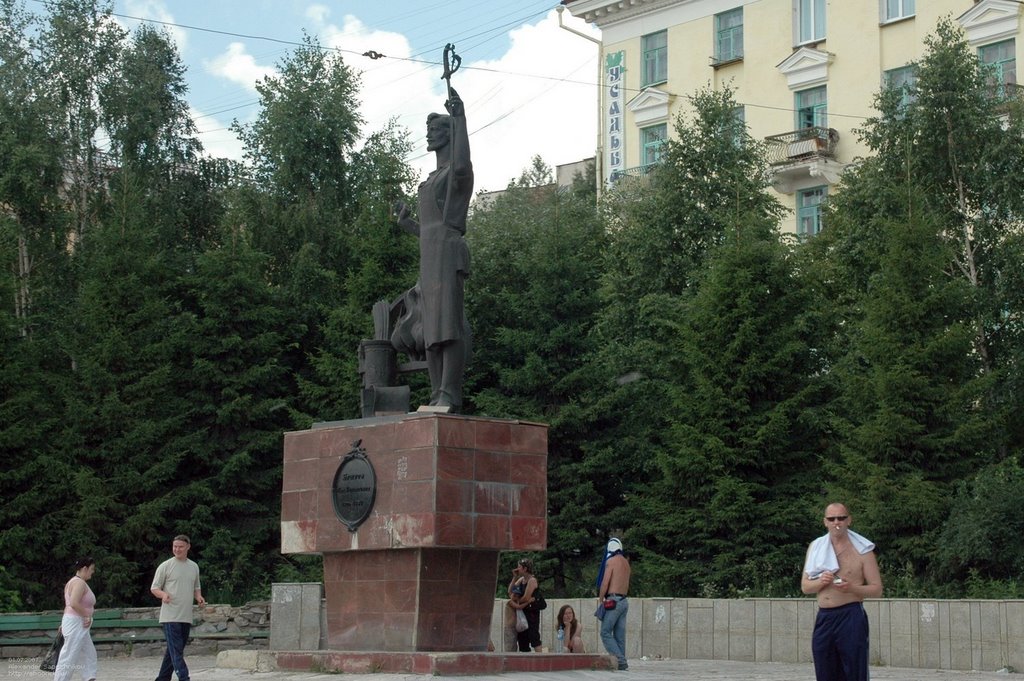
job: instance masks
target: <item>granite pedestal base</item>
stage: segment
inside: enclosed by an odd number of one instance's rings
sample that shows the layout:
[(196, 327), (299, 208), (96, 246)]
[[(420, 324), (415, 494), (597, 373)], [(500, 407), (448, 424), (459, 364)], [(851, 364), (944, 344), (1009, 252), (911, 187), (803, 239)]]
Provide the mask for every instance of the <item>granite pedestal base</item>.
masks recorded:
[(327, 648), (333, 650), (434, 651), (487, 651), (492, 610), (489, 606), (494, 600), (499, 552), (495, 550), (420, 548), (334, 553), (324, 554), (324, 581), (327, 603)]
[(439, 676), (481, 675), (515, 672), (553, 672), (577, 670), (616, 670), (616, 659), (607, 655), (573, 654), (509, 653), (399, 653), (376, 652), (348, 653), (328, 651), (310, 652), (273, 651), (276, 669), (306, 672), (313, 671), (320, 672), (357, 674), (366, 673), (419, 674)]
[[(336, 651), (486, 651), (497, 580), (500, 550), (538, 550), (546, 547), (546, 485), (547, 427), (543, 424), (436, 414), (412, 414), (336, 423), (285, 435), (281, 533), (283, 553), (316, 553), (323, 554), (327, 647)], [(352, 532), (339, 518), (334, 508), (332, 485), (340, 463), (358, 440), (376, 475), (375, 501), (366, 521)]]

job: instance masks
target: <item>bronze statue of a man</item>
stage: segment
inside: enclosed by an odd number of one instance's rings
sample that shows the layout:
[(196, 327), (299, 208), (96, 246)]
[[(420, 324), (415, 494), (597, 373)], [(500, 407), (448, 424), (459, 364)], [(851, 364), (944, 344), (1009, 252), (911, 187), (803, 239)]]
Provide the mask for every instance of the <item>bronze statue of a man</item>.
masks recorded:
[(470, 271), (469, 249), (464, 238), (468, 209), (473, 189), (473, 175), (464, 105), (456, 91), (449, 87), (449, 96), (445, 104), (448, 115), (432, 113), (427, 118), (427, 149), (436, 153), (436, 168), (418, 188), (418, 222), (412, 218), (404, 201), (395, 205), (396, 222), (405, 230), (419, 237), (420, 249), (418, 324), (422, 324), (422, 339), (432, 391), (430, 405), (461, 411), (463, 374), (471, 349), (471, 335), (464, 309), (464, 282)]

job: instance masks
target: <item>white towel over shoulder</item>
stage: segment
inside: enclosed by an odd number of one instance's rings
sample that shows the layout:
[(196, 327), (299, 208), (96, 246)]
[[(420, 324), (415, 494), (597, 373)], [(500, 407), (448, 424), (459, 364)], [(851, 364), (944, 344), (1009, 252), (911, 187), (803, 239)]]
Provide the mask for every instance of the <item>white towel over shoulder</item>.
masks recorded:
[[(830, 539), (830, 535), (826, 534), (812, 542), (808, 550), (804, 567), (804, 571), (810, 579), (815, 579), (823, 572), (827, 571), (835, 573), (839, 568), (838, 560)], [(864, 537), (848, 529), (848, 535), (855, 549), (861, 554), (874, 550), (875, 544)]]

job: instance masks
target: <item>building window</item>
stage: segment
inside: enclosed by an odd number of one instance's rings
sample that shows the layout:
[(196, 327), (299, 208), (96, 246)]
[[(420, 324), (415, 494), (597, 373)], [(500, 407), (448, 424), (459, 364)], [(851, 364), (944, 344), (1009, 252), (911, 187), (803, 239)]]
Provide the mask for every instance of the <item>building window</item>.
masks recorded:
[(641, 129), (641, 142), (642, 146), (641, 153), (643, 166), (649, 166), (659, 162), (661, 157), (664, 143), (667, 138), (667, 123)]
[(915, 0), (882, 0), (883, 6), (883, 22), (892, 21), (912, 16), (915, 14)]
[(642, 37), (643, 73), (642, 88), (667, 81), (667, 30)]
[(715, 16), (716, 43), (715, 50), (715, 60), (720, 63), (739, 59), (743, 57), (743, 11), (742, 7)]
[(827, 186), (822, 186), (798, 191), (797, 196), (797, 217), (798, 221), (797, 230), (799, 236), (812, 236), (817, 234), (821, 231), (822, 223), (822, 214), (821, 205), (827, 195)]
[(884, 71), (883, 76), (883, 87), (887, 89), (899, 89), (902, 93), (900, 103), (900, 109), (906, 109), (916, 98), (915, 90), (916, 86), (916, 71), (914, 66), (905, 66), (894, 69)]
[(825, 12), (826, 0), (796, 0), (797, 5), (798, 39), (799, 44), (823, 40), (825, 36)]
[(827, 127), (827, 96), (826, 85), (811, 89), (795, 92), (796, 126), (797, 130), (813, 127)]
[(1004, 85), (1014, 85), (1018, 82), (1016, 76), (1015, 39), (1010, 39), (1005, 41), (984, 46), (979, 48), (979, 59), (989, 70), (989, 80), (997, 88), (997, 92), (1001, 97), (1004, 93)]
[(744, 105), (737, 105), (732, 109), (733, 119), (733, 125), (731, 133), (732, 141), (736, 147), (740, 147), (744, 141), (746, 132), (745, 109)]

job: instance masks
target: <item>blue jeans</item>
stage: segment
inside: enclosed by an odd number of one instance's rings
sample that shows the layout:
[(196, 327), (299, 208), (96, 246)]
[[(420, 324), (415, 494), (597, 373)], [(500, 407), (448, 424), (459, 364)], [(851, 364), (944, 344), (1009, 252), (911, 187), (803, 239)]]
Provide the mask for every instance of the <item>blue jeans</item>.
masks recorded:
[(626, 640), (626, 619), (628, 612), (628, 599), (622, 599), (617, 602), (616, 608), (606, 611), (601, 622), (601, 639), (607, 652), (617, 658), (619, 670), (624, 670), (628, 668), (625, 652)]
[(178, 681), (189, 681), (189, 671), (184, 658), (184, 649), (189, 637), (191, 624), (182, 622), (167, 622), (162, 625), (167, 646), (156, 681), (171, 681), (172, 671), (177, 674)]

